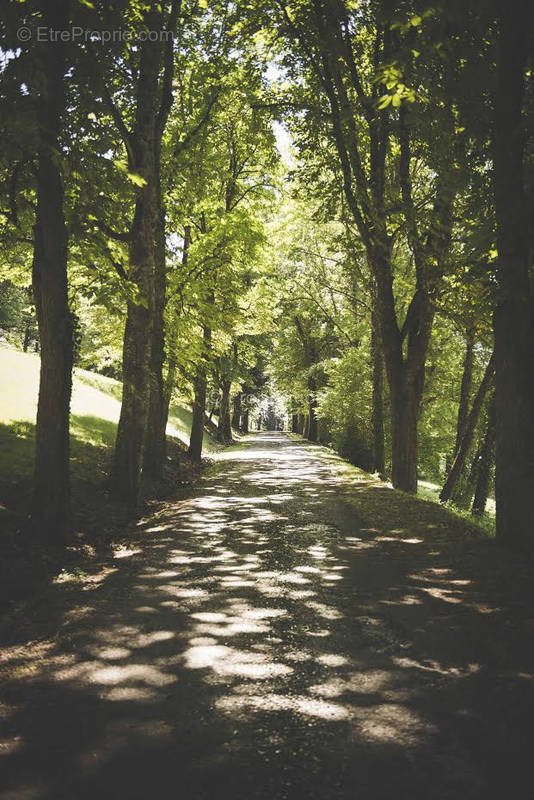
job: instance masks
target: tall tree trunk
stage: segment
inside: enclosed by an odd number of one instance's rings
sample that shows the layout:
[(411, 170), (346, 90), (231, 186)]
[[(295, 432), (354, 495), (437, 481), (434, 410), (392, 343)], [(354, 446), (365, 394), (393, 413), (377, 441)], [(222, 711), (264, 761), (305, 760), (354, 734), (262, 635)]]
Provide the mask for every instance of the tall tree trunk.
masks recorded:
[[(169, 412), (172, 395), (176, 381), (177, 365), (177, 360), (172, 350), (168, 357), (167, 374), (165, 378), (163, 390), (163, 415), (161, 421), (161, 429), (165, 438), (165, 446), (166, 444), (166, 430), (168, 422)], [(190, 226), (185, 226), (182, 259), (182, 265), (187, 265), (188, 255), (191, 239), (191, 230)], [(164, 451), (166, 454), (166, 445)]]
[(486, 369), (469, 414), (464, 433), (457, 453), (450, 471), (439, 496), (440, 502), (447, 502), (451, 497), (458, 480), (462, 472), (466, 459), (474, 437), (476, 426), (478, 421), (485, 397), (493, 379), (495, 358), (492, 354), (486, 367)]
[(29, 347), (31, 336), (31, 325), (29, 321), (26, 323), (23, 342), (23, 352), (27, 352)]
[(291, 432), (294, 433), (298, 433), (298, 414), (294, 413), (291, 416)]
[(241, 423), (241, 427), (240, 429), (243, 434), (249, 434), (249, 408), (247, 404), (243, 413)]
[(228, 443), (232, 442), (231, 422), (230, 411), (230, 400), (231, 380), (223, 379), (222, 382), (222, 387), (219, 417), (219, 422), (217, 436), (217, 440), (222, 443)]
[(206, 405), (207, 383), (207, 364), (205, 360), (209, 353), (211, 348), (211, 329), (204, 327), (203, 334), (204, 354), (197, 368), (197, 373), (194, 380), (194, 393), (192, 423), (188, 453), (193, 460), (199, 462), (202, 456), (202, 451)]
[[(163, 372), (165, 357), (165, 316), (167, 275), (166, 274), (166, 210), (163, 196), (161, 154), (162, 140), (173, 101), (174, 47), (172, 37), (165, 44), (164, 69), (161, 84), (161, 95), (155, 123), (154, 144), (154, 166), (157, 215), (155, 221), (154, 238), (154, 301), (152, 313), (150, 352), (150, 378), (147, 429), (143, 466), (143, 471), (154, 481), (162, 481), (166, 454), (166, 431), (169, 404), (166, 399)], [(181, 7), (181, 0), (173, 0), (165, 29), (173, 33)], [(186, 253), (186, 246), (184, 241), (184, 258)]]
[[(468, 475), (465, 481), (458, 480), (451, 496), (452, 501), (460, 508), (468, 509), (473, 499), (478, 479), (479, 469), (483, 444), (483, 440), (480, 441), (472, 459)], [(452, 465), (452, 461), (449, 467), (449, 472)]]
[[(69, 414), (72, 380), (73, 345), (72, 322), (68, 304), (67, 278), (68, 237), (64, 211), (64, 192), (59, 162), (61, 150), (59, 139), (66, 102), (64, 80), (66, 65), (65, 44), (58, 42), (35, 45), (42, 82), (41, 92), (37, 100), (37, 108), (40, 140), (37, 158), (37, 204), (32, 272), (33, 291), (37, 317), (41, 355), (39, 392), (36, 427), (36, 441), (32, 513), (32, 522), (39, 534), (50, 543), (63, 544), (68, 537), (69, 517)], [(58, 29), (65, 27), (65, 5), (62, 10), (44, 3), (44, 18), (51, 27)]]
[(495, 396), (493, 395), (489, 402), (487, 426), (480, 453), (477, 469), (477, 479), (472, 508), (473, 515), (482, 515), (485, 511), (491, 479), (491, 473), (494, 460), (495, 439), (496, 425), (496, 415)]
[[(376, 278), (379, 320), (383, 357), (390, 391), (391, 413), (391, 431), (392, 483), (395, 488), (411, 493), (417, 493), (418, 422), (424, 386), (425, 364), (434, 315), (433, 307), (428, 292), (422, 289), (416, 290), (401, 330), (397, 322), (388, 247), (384, 244), (379, 248), (374, 249), (369, 260)], [(403, 354), (403, 343), (407, 338), (406, 355)]]
[(374, 469), (382, 478), (385, 474), (384, 418), (383, 409), (383, 368), (378, 315), (373, 309), (371, 324), (371, 348), (372, 370), (372, 416), (373, 438), (373, 451)]
[(417, 454), (418, 450), (417, 433), (421, 395), (419, 391), (412, 385), (404, 381), (396, 392), (391, 392), (392, 416), (391, 430), (392, 440), (392, 482), (394, 487), (414, 494), (417, 490)]
[(141, 474), (148, 416), (151, 341), (155, 291), (154, 281), (155, 265), (154, 235), (157, 209), (157, 173), (155, 161), (156, 120), (161, 46), (158, 42), (144, 42), (141, 47), (136, 114), (134, 130), (129, 139), (131, 168), (144, 179), (144, 184), (138, 191), (133, 222), (130, 229), (129, 266), (128, 276), (134, 285), (137, 296), (128, 300), (123, 350), (123, 384), (121, 412), (118, 426), (111, 480), (114, 492), (127, 503), (131, 512), (135, 513), (139, 502)]
[(302, 412), (298, 414), (298, 432), (300, 435), (304, 435), (305, 431), (306, 419), (305, 421), (305, 416)]
[(233, 399), (233, 407), (231, 425), (235, 430), (239, 430), (240, 426), (241, 416), (241, 405), (242, 393), (238, 392)]
[(168, 414), (168, 407), (165, 400), (163, 370), (165, 358), (165, 331), (164, 318), (166, 299), (166, 227), (165, 220), (166, 214), (162, 199), (158, 163), (156, 180), (158, 209), (155, 231), (155, 263), (154, 286), (154, 303), (150, 347), (150, 381), (146, 439), (143, 464), (143, 472), (154, 481), (162, 481), (166, 454), (166, 430)]
[(318, 423), (316, 414), (317, 402), (315, 395), (310, 395), (308, 403), (308, 420), (307, 437), (311, 442), (316, 442), (318, 438)]
[(176, 359), (171, 355), (168, 360), (167, 373), (164, 383), (164, 407), (165, 429), (166, 431), (170, 408), (170, 403), (172, 398), (172, 394), (176, 383), (177, 365)]
[(466, 428), (469, 411), (470, 398), (472, 385), (473, 363), (473, 355), (475, 339), (475, 328), (471, 326), (466, 329), (466, 342), (458, 409), (456, 435), (453, 459), (457, 453)]
[(207, 417), (206, 423), (208, 424), (212, 423), (213, 416), (217, 409), (217, 413), (220, 406), (220, 399), (218, 395), (216, 400), (212, 400), (211, 405), (208, 416)]
[(202, 456), (202, 451), (204, 428), (207, 380), (205, 373), (199, 373), (194, 382), (194, 394), (192, 422), (188, 452), (191, 458), (195, 461), (200, 461)]
[(524, 552), (534, 550), (534, 504), (531, 499), (534, 483), (534, 300), (529, 280), (529, 223), (525, 193), (524, 149), (525, 143), (523, 112), (528, 47), (532, 36), (532, 7), (529, 0), (500, 1), (498, 57), (497, 61), (498, 81), (495, 109), (494, 176), (497, 228), (499, 304), (494, 315), (496, 386), (496, 475), (495, 482), (497, 539), (504, 544)]
[[(394, 487), (410, 493), (417, 492), (418, 434), (418, 424), (424, 384), (425, 362), (433, 319), (433, 311), (427, 295), (416, 293), (405, 322), (406, 332), (399, 330), (395, 317), (393, 296), (391, 291), (383, 290), (378, 296), (383, 309), (380, 318), (384, 359), (390, 390), (391, 414), (391, 430), (392, 482)], [(407, 357), (403, 357), (403, 339), (407, 335)]]

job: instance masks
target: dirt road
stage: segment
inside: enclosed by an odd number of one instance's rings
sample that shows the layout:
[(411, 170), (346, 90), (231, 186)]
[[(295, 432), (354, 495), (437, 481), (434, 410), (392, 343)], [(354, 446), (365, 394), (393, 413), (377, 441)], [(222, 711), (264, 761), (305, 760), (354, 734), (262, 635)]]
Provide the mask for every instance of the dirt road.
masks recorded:
[(493, 544), (452, 533), (448, 513), (359, 478), (320, 449), (277, 434), (258, 434), (236, 449), (229, 450), (196, 489), (194, 496), (141, 523), (116, 559), (87, 580), (59, 583), (36, 611), (35, 629), (49, 630), (32, 642), (16, 641), (5, 651), (3, 732), (0, 747), (0, 766), (6, 799), (43, 800), (90, 798), (216, 800), (338, 800), (431, 800), (506, 797), (516, 800), (531, 800), (534, 696), (534, 611), (528, 569), (500, 553)]

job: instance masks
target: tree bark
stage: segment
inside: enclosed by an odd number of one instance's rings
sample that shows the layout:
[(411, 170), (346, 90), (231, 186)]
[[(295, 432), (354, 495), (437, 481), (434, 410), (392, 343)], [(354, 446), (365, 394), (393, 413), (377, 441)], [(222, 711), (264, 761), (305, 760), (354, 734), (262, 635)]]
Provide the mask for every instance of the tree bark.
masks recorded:
[(209, 353), (211, 348), (211, 329), (204, 327), (203, 332), (204, 356), (197, 368), (197, 373), (194, 380), (194, 394), (192, 424), (188, 452), (193, 461), (201, 462), (202, 452), (206, 404), (207, 380), (207, 364), (205, 360)]
[[(154, 306), (152, 319), (150, 349), (150, 382), (146, 438), (143, 465), (143, 472), (151, 479), (158, 482), (162, 480), (166, 454), (166, 430), (168, 415), (168, 407), (165, 400), (163, 370), (165, 359), (165, 332), (164, 317), (166, 298), (166, 267), (165, 210), (161, 196), (160, 178), (158, 173), (156, 183), (157, 187), (158, 205), (157, 221), (155, 228)], [(159, 174), (159, 164), (157, 170)]]
[[(37, 60), (41, 74), (42, 86), (37, 102), (39, 149), (37, 156), (37, 201), (32, 272), (32, 283), (38, 326), (41, 355), (40, 377), (36, 427), (36, 442), (33, 493), (31, 517), (36, 531), (50, 544), (63, 545), (68, 538), (69, 524), (69, 415), (72, 381), (73, 344), (72, 321), (68, 303), (67, 276), (68, 236), (64, 211), (64, 190), (59, 162), (61, 149), (59, 140), (66, 103), (64, 79), (66, 68), (65, 44), (58, 42), (35, 45)], [(66, 23), (62, 11), (44, 3), (43, 17), (52, 28), (62, 29)]]
[[(388, 109), (377, 108), (378, 95), (366, 93), (350, 36), (347, 9), (344, 2), (313, 0), (314, 15), (309, 24), (317, 27), (317, 39), (311, 46), (305, 30), (286, 16), (286, 21), (303, 45), (306, 56), (310, 57), (330, 106), (333, 139), (338, 153), (347, 204), (363, 242), (376, 285), (377, 304), (384, 360), (390, 392), (392, 412), (392, 479), (394, 487), (410, 492), (417, 491), (417, 427), (424, 380), (425, 363), (434, 315), (433, 298), (438, 285), (450, 243), (454, 186), (449, 174), (437, 177), (432, 222), (425, 232), (419, 231), (411, 183), (410, 167), (411, 163), (409, 118), (405, 106), (401, 105), (396, 129), (400, 148), (399, 173), (403, 213), (408, 241), (415, 265), (416, 288), (404, 324), (399, 325), (393, 288), (392, 252), (387, 223), (388, 215), (385, 203), (386, 158), (392, 127)], [(384, 64), (390, 63), (392, 42), (390, 22), (393, 9), (389, 2), (382, 5), (383, 15), (376, 32), (376, 60)], [(403, 348), (407, 339), (406, 356)]]
[[(144, 179), (144, 184), (138, 191), (130, 234), (128, 277), (134, 286), (134, 295), (128, 300), (123, 350), (123, 387), (121, 412), (118, 426), (111, 482), (115, 494), (126, 502), (132, 514), (137, 511), (140, 493), (140, 484), (148, 417), (151, 341), (155, 299), (155, 258), (154, 235), (157, 210), (157, 172), (155, 158), (156, 119), (161, 51), (161, 43), (145, 41), (141, 46), (134, 132), (129, 136), (130, 168)], [(149, 20), (154, 15), (150, 11)]]
[(318, 436), (318, 424), (316, 412), (317, 402), (315, 395), (311, 394), (309, 397), (308, 406), (308, 416), (307, 439), (313, 442), (317, 442)]
[(492, 468), (494, 461), (496, 418), (495, 396), (493, 395), (489, 402), (487, 427), (481, 449), (477, 467), (477, 479), (472, 508), (473, 515), (482, 515), (485, 511), (487, 500), (488, 499)]
[(206, 389), (207, 383), (205, 374), (198, 374), (194, 382), (194, 394), (192, 423), (188, 453), (192, 460), (199, 462), (202, 456), (202, 451), (205, 413), (206, 399)]
[[(163, 416), (161, 420), (161, 429), (165, 438), (165, 452), (164, 459), (166, 454), (166, 432), (172, 395), (176, 381), (177, 365), (175, 354), (171, 351), (168, 358), (167, 373), (164, 383), (163, 392)], [(182, 263), (184, 266), (187, 264), (188, 254), (191, 238), (191, 227), (186, 225), (184, 233), (184, 239), (182, 259)]]
[(473, 363), (473, 355), (475, 339), (475, 328), (470, 326), (466, 331), (466, 342), (460, 391), (456, 434), (453, 459), (457, 453), (466, 428), (469, 411), (470, 398), (472, 385)]
[(249, 409), (247, 405), (242, 416), (241, 425), (241, 429), (240, 429), (243, 434), (249, 434)]
[(525, 193), (524, 149), (525, 143), (523, 112), (528, 48), (532, 33), (532, 8), (529, 0), (512, 0), (500, 3), (497, 69), (498, 75), (494, 131), (494, 182), (497, 229), (499, 303), (494, 315), (496, 382), (496, 533), (498, 541), (519, 551), (528, 552), (534, 550), (534, 505), (531, 500), (534, 483), (534, 300), (529, 280), (529, 223)]
[(240, 430), (241, 412), (241, 403), (242, 393), (238, 392), (233, 399), (233, 407), (231, 425), (235, 430)]
[[(154, 232), (155, 241), (154, 250), (154, 302), (152, 311), (150, 353), (150, 381), (146, 439), (143, 463), (143, 472), (156, 483), (162, 480), (166, 455), (166, 429), (168, 417), (168, 402), (166, 401), (163, 371), (165, 360), (165, 316), (167, 275), (166, 270), (166, 210), (163, 195), (161, 154), (162, 140), (173, 101), (174, 49), (172, 37), (167, 42), (165, 47), (164, 68), (161, 84), (161, 97), (155, 123), (154, 144), (154, 165), (156, 204), (157, 210)], [(173, 0), (167, 24), (167, 30), (174, 32), (181, 7), (181, 0)], [(186, 257), (186, 245), (184, 241), (184, 257)]]
[(27, 352), (29, 347), (31, 336), (31, 327), (30, 322), (27, 322), (25, 328), (23, 342), (23, 352)]
[(230, 407), (230, 400), (231, 380), (227, 379), (223, 379), (222, 384), (221, 399), (219, 415), (219, 422), (217, 436), (217, 440), (222, 443), (227, 444), (232, 442)]
[[(417, 489), (418, 424), (424, 384), (424, 375), (426, 355), (430, 338), (434, 312), (427, 293), (423, 292), (414, 295), (405, 323), (406, 333), (398, 329), (394, 309), (394, 302), (389, 278), (381, 274), (381, 282), (386, 284), (378, 294), (382, 312), (380, 316), (381, 330), (384, 358), (390, 391), (391, 410), (392, 458), (392, 482), (394, 487), (409, 493), (416, 493)], [(402, 348), (404, 335), (408, 338), (406, 358), (404, 357)]]
[(493, 379), (495, 359), (493, 353), (489, 360), (482, 380), (474, 399), (472, 407), (470, 411), (461, 443), (448, 476), (439, 496), (440, 502), (445, 502), (450, 499), (463, 468), (470, 448), (472, 443), (476, 427), (485, 397)]
[(372, 416), (373, 438), (373, 451), (374, 469), (382, 478), (385, 474), (384, 418), (383, 409), (383, 366), (380, 342), (379, 320), (376, 311), (373, 310), (371, 324), (371, 348), (372, 370)]
[(413, 385), (405, 384), (392, 393), (392, 424), (391, 428), (392, 440), (392, 484), (397, 488), (410, 493), (415, 493), (417, 489), (417, 453), (418, 449), (417, 432), (421, 394)]

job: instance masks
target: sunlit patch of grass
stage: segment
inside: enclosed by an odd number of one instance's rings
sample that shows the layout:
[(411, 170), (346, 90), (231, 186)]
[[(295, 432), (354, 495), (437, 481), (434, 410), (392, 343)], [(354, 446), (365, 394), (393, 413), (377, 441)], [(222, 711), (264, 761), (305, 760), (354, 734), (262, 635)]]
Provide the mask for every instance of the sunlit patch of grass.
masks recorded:
[[(0, 396), (0, 501), (17, 508), (27, 509), (32, 475), (35, 440), (35, 421), (39, 380), (40, 360), (37, 354), (23, 353), (7, 347), (0, 347), (0, 376), (3, 390)], [(120, 413), (121, 383), (111, 378), (77, 369), (74, 373), (71, 409), (71, 467), (73, 483), (80, 480), (85, 483), (100, 484), (105, 480), (116, 435), (116, 428)], [(191, 412), (173, 403), (169, 419), (170, 433), (187, 444), (191, 422)], [(208, 453), (218, 447), (209, 435), (205, 433), (205, 448)]]
[[(405, 528), (417, 529), (430, 510), (437, 512), (436, 505), (442, 513), (442, 524), (448, 519), (447, 527), (461, 535), (469, 532), (476, 535), (495, 536), (495, 518), (487, 513), (481, 517), (475, 516), (468, 511), (449, 504), (442, 507), (439, 503), (439, 487), (433, 488), (432, 484), (423, 483), (419, 488), (418, 495), (414, 496), (392, 489), (391, 484), (381, 481), (378, 475), (372, 475), (349, 463), (330, 448), (309, 442), (296, 434), (289, 434), (291, 439), (298, 441), (311, 450), (334, 469), (338, 475), (342, 476), (348, 485), (352, 485), (357, 491), (357, 503), (358, 509), (368, 521), (377, 520), (394, 528), (401, 518)], [(386, 504), (384, 495), (386, 491), (391, 492)], [(436, 525), (426, 525), (429, 529)]]
[[(487, 512), (480, 516), (474, 515), (467, 509), (463, 509), (450, 502), (445, 506), (451, 513), (479, 527), (491, 536), (495, 536), (495, 500), (489, 499), (487, 505)], [(427, 482), (420, 481), (418, 487), (418, 496), (424, 499), (435, 503), (439, 503), (439, 495), (441, 487)]]

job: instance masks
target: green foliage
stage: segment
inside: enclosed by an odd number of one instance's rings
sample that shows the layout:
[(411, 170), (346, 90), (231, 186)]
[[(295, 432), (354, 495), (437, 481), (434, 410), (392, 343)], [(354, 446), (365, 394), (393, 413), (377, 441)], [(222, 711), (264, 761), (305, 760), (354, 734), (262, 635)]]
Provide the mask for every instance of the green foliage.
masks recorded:
[[(176, 28), (172, 103), (161, 146), (161, 172), (158, 179), (165, 225), (165, 368), (174, 402), (190, 402), (199, 366), (207, 371), (209, 396), (215, 399), (224, 380), (249, 397), (251, 409), (267, 408), (269, 391), (303, 414), (316, 402), (322, 439), (365, 470), (373, 465), (371, 320), (379, 305), (362, 230), (347, 202), (346, 181), (320, 56), (327, 35), (333, 64), (343, 64), (338, 77), (347, 90), (341, 123), (353, 138), (346, 156), (358, 174), (353, 187), (360, 213), (383, 232), (382, 244), (390, 255), (394, 319), (402, 331), (420, 283), (421, 262), (435, 317), (427, 356), (419, 428), (419, 473), (427, 480), (440, 482), (454, 446), (466, 330), (476, 330), (474, 386), (490, 352), (497, 249), (492, 192), (490, 118), (495, 77), (492, 4), (399, 3), (390, 19), (376, 2), (329, 3), (331, 30), (321, 31), (315, 5), (307, 0), (239, 4), (183, 2)], [(126, 304), (150, 304), (130, 275), (129, 237), (136, 206), (147, 181), (135, 168), (121, 126), (131, 131), (135, 123), (135, 89), (142, 49), (131, 41), (85, 43), (68, 49), (67, 116), (57, 157), (63, 177), (69, 238), (68, 271), (70, 309), (79, 324), (78, 366), (120, 380)], [(0, 93), (2, 152), (0, 156), (0, 325), (6, 338), (18, 348), (37, 339), (30, 289), (36, 190), (35, 161), (38, 138), (34, 99), (42, 89), (31, 45), (15, 41), (21, 12), (34, 24), (42, 18), (38, 3), (6, 0), (3, 84)], [(73, 4), (73, 21), (89, 29), (120, 28), (135, 34), (147, 27), (149, 14), (169, 13), (169, 3), (151, 5), (131, 0), (112, 6), (98, 1)], [(81, 421), (86, 412), (73, 418), (77, 439), (93, 428), (95, 446), (110, 447), (112, 429)], [(371, 143), (373, 125), (384, 126), (384, 173), (377, 177)], [(409, 130), (408, 174), (401, 174), (403, 125)], [(171, 421), (184, 437), (191, 420), (182, 408)], [(439, 213), (442, 197), (451, 198), (451, 231)], [(118, 383), (108, 383), (107, 400), (118, 403)], [(386, 422), (391, 405), (385, 380), (383, 406)], [(348, 37), (343, 48), (334, 34), (337, 25)], [(407, 334), (400, 345), (406, 358), (412, 342)], [(532, 143), (529, 139), (527, 169), (532, 172)], [(79, 373), (85, 389), (99, 389)], [(390, 448), (389, 424), (385, 425), (386, 454)], [(358, 64), (350, 65), (348, 39)], [(406, 206), (407, 181), (414, 213)], [(484, 414), (473, 447), (482, 437)], [(357, 66), (360, 85), (352, 80)]]

